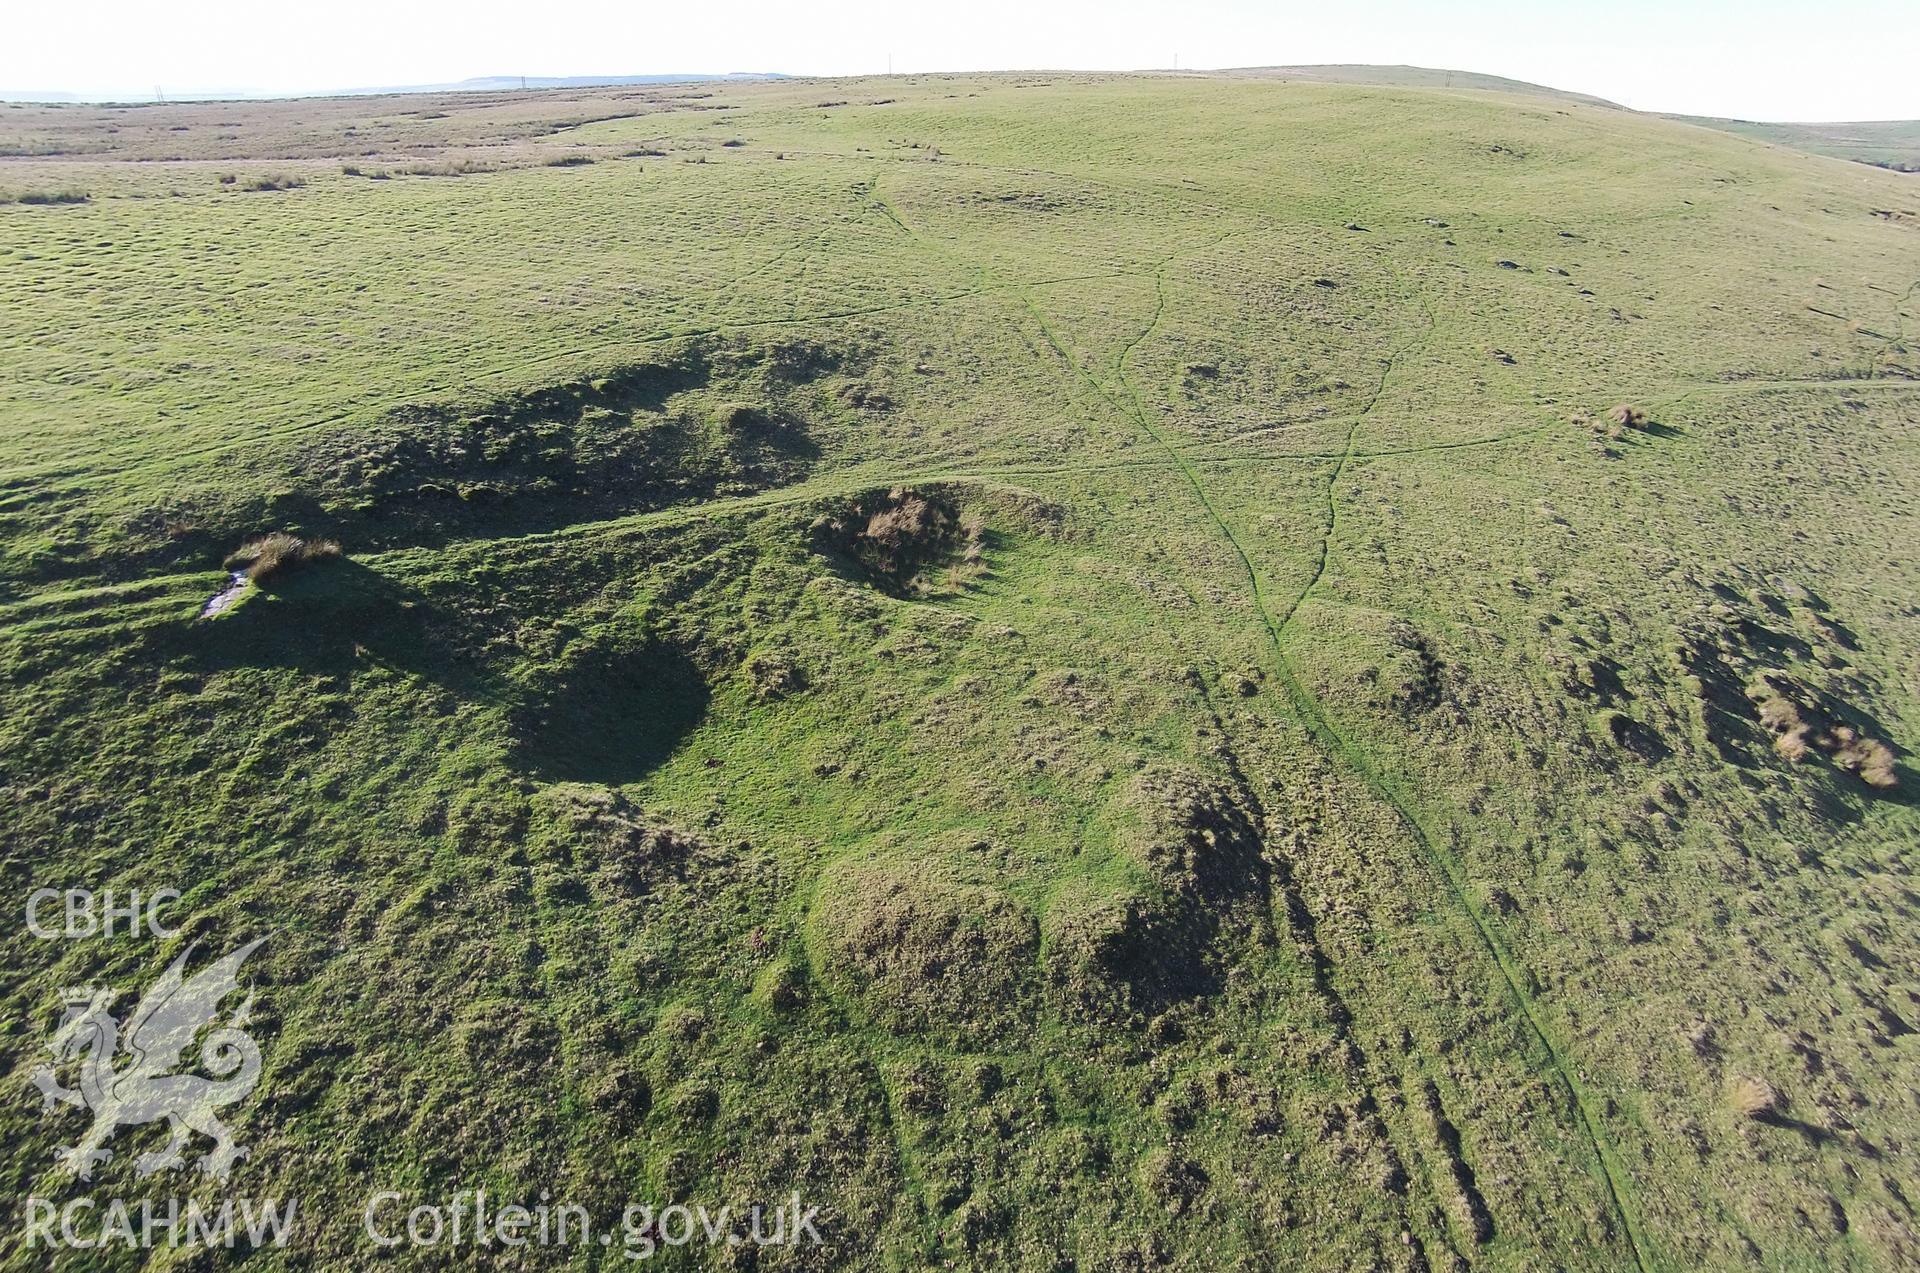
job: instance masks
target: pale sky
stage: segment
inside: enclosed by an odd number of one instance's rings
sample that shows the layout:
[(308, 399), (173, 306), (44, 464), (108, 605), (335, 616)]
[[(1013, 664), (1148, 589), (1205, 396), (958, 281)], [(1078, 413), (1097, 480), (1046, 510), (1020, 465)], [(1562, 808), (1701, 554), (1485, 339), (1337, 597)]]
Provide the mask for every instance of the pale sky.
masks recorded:
[(912, 5), (911, 0), (542, 0), (86, 0), (9, 0), (0, 24), (0, 91), (51, 90), (130, 99), (226, 90), (266, 94), (453, 81), (482, 75), (581, 75), (751, 71), (841, 75), (896, 72), (1041, 68), (1115, 70), (1178, 65), (1198, 68), (1336, 62), (1399, 63), (1487, 72), (1594, 94), (1640, 109), (1776, 120), (1920, 119), (1920, 0), (1465, 0), (1423, 4), (1413, 0), (1190, 0), (973, 0), (951, 5)]

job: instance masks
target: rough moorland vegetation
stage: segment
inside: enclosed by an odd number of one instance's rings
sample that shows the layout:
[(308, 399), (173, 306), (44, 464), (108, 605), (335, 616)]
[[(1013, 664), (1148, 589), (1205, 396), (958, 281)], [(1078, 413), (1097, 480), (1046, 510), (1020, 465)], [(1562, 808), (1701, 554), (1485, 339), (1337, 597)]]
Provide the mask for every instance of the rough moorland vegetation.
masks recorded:
[[(9, 1198), (299, 1197), (295, 1250), (205, 1257), (206, 1267), (462, 1267), (489, 1252), (369, 1251), (360, 1220), (368, 1193), (565, 1200), (604, 1215), (632, 1202), (818, 1203), (820, 1248), (665, 1252), (675, 1266), (1039, 1269), (1895, 1269), (1920, 1263), (1915, 1157), (1920, 576), (1920, 221), (1905, 178), (1563, 96), (1265, 79), (1016, 75), (0, 111), (1, 190), (0, 258), (0, 862), (14, 910), (35, 887), (181, 891), (171, 933), (55, 942), (0, 927), (3, 1190)], [(56, 1169), (86, 1117), (30, 1090), (71, 987), (141, 991), (198, 941), (200, 960), (266, 935), (247, 970), (259, 1089), (221, 1112), (250, 1153), (226, 1185), (137, 1168), (165, 1128), (121, 1127), (89, 1183)], [(189, 1253), (103, 1250), (70, 1267), (201, 1267)]]

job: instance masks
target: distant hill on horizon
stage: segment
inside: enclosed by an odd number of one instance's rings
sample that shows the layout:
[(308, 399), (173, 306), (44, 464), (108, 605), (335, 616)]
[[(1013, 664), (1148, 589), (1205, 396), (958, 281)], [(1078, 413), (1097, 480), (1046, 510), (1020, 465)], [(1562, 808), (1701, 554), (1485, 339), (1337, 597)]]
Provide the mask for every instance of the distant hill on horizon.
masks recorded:
[(1816, 122), (1766, 122), (1717, 117), (1702, 117), (1668, 114), (1665, 118), (1731, 133), (1759, 141), (1904, 172), (1920, 172), (1920, 120)]
[(1628, 108), (1604, 98), (1490, 74), (1459, 70), (1401, 65), (1347, 64), (1317, 64), (1311, 65), (1265, 66), (1224, 69), (1210, 74), (1394, 87), (1441, 88), (1502, 92), (1567, 100), (1624, 110)]
[[(702, 82), (756, 82), (791, 78), (779, 72), (729, 72), (725, 73), (674, 73), (641, 75), (535, 76), (504, 75), (471, 77), (457, 82), (315, 90), (303, 92), (265, 93), (242, 90), (182, 92), (170, 101), (284, 100), (317, 97), (370, 96), (448, 92), (478, 92)], [(0, 89), (0, 101), (68, 104), (99, 103), (106, 99), (71, 92), (11, 89)], [(116, 102), (134, 100), (120, 97)]]
[[(1920, 172), (1920, 120), (1829, 122), (1772, 122), (1660, 112), (1633, 112), (1649, 114), (1798, 150), (1904, 172)], [(1271, 79), (1368, 86), (1497, 92), (1632, 112), (1631, 108), (1602, 97), (1481, 72), (1396, 64), (1310, 64), (1243, 67), (1188, 71), (1148, 70), (1142, 74)], [(806, 78), (775, 71), (584, 76), (477, 76), (455, 82), (321, 90), (301, 93), (267, 94), (242, 91), (182, 93), (174, 101), (231, 101), (585, 88), (682, 83), (739, 83)], [(0, 102), (78, 104), (102, 100), (77, 93), (0, 89)]]
[[(1658, 112), (1632, 112), (1650, 114), (1801, 151), (1906, 172), (1920, 171), (1920, 120), (1828, 122), (1770, 122)], [(1633, 108), (1599, 97), (1484, 73), (1401, 65), (1327, 64), (1240, 68), (1195, 74), (1393, 87), (1488, 91), (1574, 102), (1631, 112)]]

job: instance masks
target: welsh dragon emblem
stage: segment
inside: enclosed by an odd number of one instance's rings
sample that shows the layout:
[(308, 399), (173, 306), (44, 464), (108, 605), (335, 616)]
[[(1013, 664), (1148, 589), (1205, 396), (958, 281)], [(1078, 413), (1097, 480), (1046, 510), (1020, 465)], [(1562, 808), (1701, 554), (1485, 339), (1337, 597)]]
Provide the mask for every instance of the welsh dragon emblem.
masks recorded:
[[(181, 954), (143, 996), (123, 1024), (109, 1012), (118, 991), (86, 988), (65, 995), (66, 1010), (48, 1046), (54, 1060), (31, 1075), (51, 1113), (60, 1103), (90, 1109), (95, 1121), (77, 1145), (57, 1153), (59, 1166), (86, 1181), (95, 1165), (112, 1157), (105, 1145), (117, 1128), (167, 1120), (172, 1135), (164, 1148), (140, 1155), (134, 1166), (139, 1177), (183, 1166), (189, 1133), (197, 1132), (215, 1143), (197, 1165), (204, 1174), (222, 1180), (247, 1152), (213, 1113), (216, 1108), (244, 1099), (257, 1084), (261, 1070), (260, 1050), (244, 1029), (253, 1001), (252, 994), (220, 1024), (219, 1003), (237, 989), (239, 968), (266, 938), (260, 938), (236, 950), (189, 978), (183, 972), (198, 943)], [(181, 1065), (182, 1055), (207, 1026), (217, 1025), (201, 1044), (198, 1063), (214, 1077), (169, 1073)], [(78, 1088), (68, 1088), (57, 1078), (57, 1069), (78, 1056)]]

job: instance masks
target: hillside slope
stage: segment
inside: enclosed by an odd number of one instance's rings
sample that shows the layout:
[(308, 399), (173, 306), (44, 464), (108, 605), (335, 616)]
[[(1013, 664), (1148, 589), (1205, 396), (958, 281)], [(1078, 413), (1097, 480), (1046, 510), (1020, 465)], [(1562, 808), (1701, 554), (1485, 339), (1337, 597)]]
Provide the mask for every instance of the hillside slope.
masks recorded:
[(1705, 117), (1669, 116), (1677, 120), (1729, 132), (1778, 145), (1907, 172), (1920, 171), (1920, 121), (1906, 120), (1823, 123), (1772, 123)]
[[(249, 966), (260, 1088), (220, 1113), (249, 1149), (231, 1191), (301, 1199), (301, 1233), (268, 1267), (365, 1267), (367, 1197), (562, 1199), (604, 1216), (636, 1201), (816, 1203), (823, 1246), (669, 1250), (667, 1262), (775, 1267), (1894, 1269), (1920, 1260), (1914, 1208), (1920, 703), (1920, 378), (1920, 207), (1901, 178), (1583, 102), (1247, 79), (1021, 75), (0, 113), (0, 228), (0, 853), (10, 888), (179, 889), (175, 936), (53, 941), (4, 929), (4, 1188), (11, 1198), (226, 1196), (189, 1173), (135, 1174), (164, 1131), (123, 1127), (89, 1184), (55, 1168), (86, 1116), (28, 1099), (69, 987), (145, 988), (197, 940), (200, 960), (266, 936)], [(249, 584), (213, 618), (229, 551), (270, 530), (339, 541), (343, 554)], [(185, 1266), (185, 1254), (108, 1249), (70, 1267)], [(401, 1267), (483, 1259), (402, 1248)], [(9, 1235), (10, 1267), (46, 1265)]]
[(1303, 65), (1235, 68), (1218, 73), (1225, 76), (1266, 78), (1377, 87), (1485, 91), (1546, 98), (1619, 109), (1618, 104), (1593, 96), (1487, 73), (1403, 65), (1346, 64), (1313, 64)]
[[(1857, 161), (1899, 171), (1920, 171), (1920, 121), (1902, 120), (1823, 123), (1774, 123), (1715, 117), (1667, 114), (1663, 118), (1726, 132), (1814, 154)], [(1605, 99), (1519, 80), (1476, 72), (1397, 65), (1321, 64), (1240, 68), (1215, 72), (1188, 72), (1184, 74), (1388, 87), (1493, 92), (1627, 109)]]

